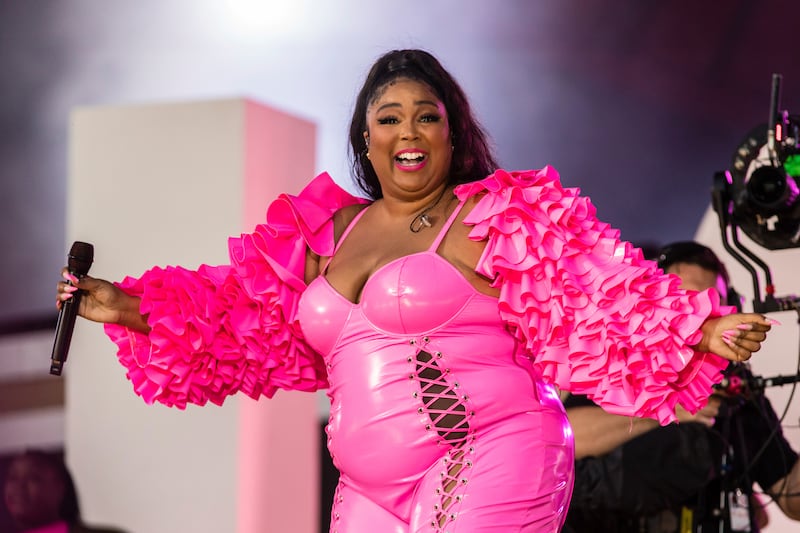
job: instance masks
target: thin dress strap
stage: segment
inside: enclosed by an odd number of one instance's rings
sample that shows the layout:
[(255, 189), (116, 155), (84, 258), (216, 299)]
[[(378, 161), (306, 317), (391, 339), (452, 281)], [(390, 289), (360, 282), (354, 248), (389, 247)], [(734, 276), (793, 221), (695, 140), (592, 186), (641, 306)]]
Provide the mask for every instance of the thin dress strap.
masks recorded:
[(369, 206), (368, 206), (356, 214), (347, 226), (335, 245), (334, 249), (330, 256), (326, 260), (320, 272), (324, 274), (327, 270), (329, 264), (336, 253), (345, 239), (357, 222), (363, 215), (367, 210)]
[(432, 244), (429, 248), (428, 251), (436, 252), (441, 242), (463, 207), (465, 203), (462, 199), (458, 204), (450, 216), (445, 223), (437, 236)]

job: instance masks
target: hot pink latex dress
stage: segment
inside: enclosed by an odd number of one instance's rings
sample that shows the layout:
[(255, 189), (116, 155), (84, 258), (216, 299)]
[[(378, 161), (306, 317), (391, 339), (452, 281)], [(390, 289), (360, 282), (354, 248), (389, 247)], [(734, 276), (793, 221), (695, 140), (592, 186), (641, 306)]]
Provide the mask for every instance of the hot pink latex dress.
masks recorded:
[(721, 312), (715, 292), (683, 292), (676, 277), (666, 276), (595, 216), (591, 204), (574, 190), (561, 188), (555, 170), (512, 172), (499, 171), (484, 180), (456, 188), (460, 202), (478, 193), (482, 197), (464, 221), (472, 227), (470, 237), (487, 243), (476, 270), (501, 289), (498, 299), (480, 293), (435, 251), (456, 214), (452, 216), (429, 250), (393, 261), (372, 274), (356, 304), (342, 297), (321, 275), (306, 288), (301, 278), (306, 245), (323, 257), (335, 254), (331, 218), (336, 209), (359, 201), (337, 188), (326, 174), (319, 177), (297, 197), (283, 196), (269, 207), (266, 225), (230, 242), (231, 266), (153, 269), (138, 279), (126, 278), (120, 286), (142, 297), (141, 309), (153, 329), (148, 336), (107, 325), (136, 391), (147, 401), (182, 407), (188, 403), (222, 402), (227, 395), (241, 391), (253, 397), (271, 396), (277, 388), (311, 390), (327, 386), (332, 408), (328, 426), (329, 448), (342, 477), (333, 503), (332, 532), (554, 532), (559, 530), (569, 501), (573, 464), (571, 432), (552, 385), (589, 396), (610, 412), (672, 420), (676, 403), (695, 411), (703, 403), (725, 362), (717, 356), (693, 351), (702, 321)]

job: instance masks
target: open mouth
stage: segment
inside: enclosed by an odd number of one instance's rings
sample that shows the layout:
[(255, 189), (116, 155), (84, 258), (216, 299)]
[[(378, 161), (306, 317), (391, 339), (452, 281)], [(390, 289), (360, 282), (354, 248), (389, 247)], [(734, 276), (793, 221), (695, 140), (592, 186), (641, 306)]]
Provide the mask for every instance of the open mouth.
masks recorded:
[(425, 161), (427, 157), (424, 152), (410, 151), (400, 153), (395, 156), (395, 161), (398, 165), (403, 166), (412, 167), (417, 166)]

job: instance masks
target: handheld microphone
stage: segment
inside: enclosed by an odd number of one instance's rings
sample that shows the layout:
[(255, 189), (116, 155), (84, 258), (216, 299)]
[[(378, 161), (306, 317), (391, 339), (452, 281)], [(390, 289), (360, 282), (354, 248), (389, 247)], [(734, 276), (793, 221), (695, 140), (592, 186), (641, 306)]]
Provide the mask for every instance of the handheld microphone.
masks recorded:
[[(60, 376), (66, 361), (79, 306), (82, 290), (74, 291), (72, 298), (62, 302), (57, 322), (54, 344), (51, 356), (50, 374)], [(93, 245), (85, 242), (75, 241), (72, 246), (68, 255), (68, 272), (79, 279), (87, 274), (93, 261)]]

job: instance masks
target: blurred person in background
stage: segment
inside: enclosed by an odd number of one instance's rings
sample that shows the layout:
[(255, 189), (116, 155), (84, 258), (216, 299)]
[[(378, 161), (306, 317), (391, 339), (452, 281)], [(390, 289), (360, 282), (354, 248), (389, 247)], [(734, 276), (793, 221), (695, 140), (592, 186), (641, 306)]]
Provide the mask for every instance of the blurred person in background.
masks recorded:
[[(732, 363), (721, 386), (709, 398), (708, 404), (694, 415), (679, 406), (676, 410), (679, 423), (661, 427), (656, 420), (613, 415), (603, 410), (583, 396), (568, 396), (564, 402), (574, 431), (576, 451), (576, 476), (574, 493), (564, 530), (574, 533), (678, 533), (719, 531), (719, 517), (729, 512), (721, 508), (721, 495), (727, 491), (731, 522), (723, 524), (723, 532), (757, 532), (769, 522), (765, 507), (772, 499), (787, 517), (800, 521), (800, 465), (797, 454), (783, 436), (777, 414), (763, 392), (733, 385), (756, 382), (745, 363)], [(681, 278), (681, 288), (699, 291), (714, 287), (729, 305), (740, 307), (740, 297), (730, 285), (725, 266), (710, 248), (693, 241), (680, 241), (648, 252), (660, 268)], [(759, 496), (752, 488), (757, 482), (764, 494)]]
[(125, 533), (118, 529), (91, 527), (82, 521), (76, 487), (71, 474), (60, 453), (40, 450), (27, 450), (11, 459), (4, 483), (4, 499), (6, 507), (16, 527), (15, 532), (26, 533)]

